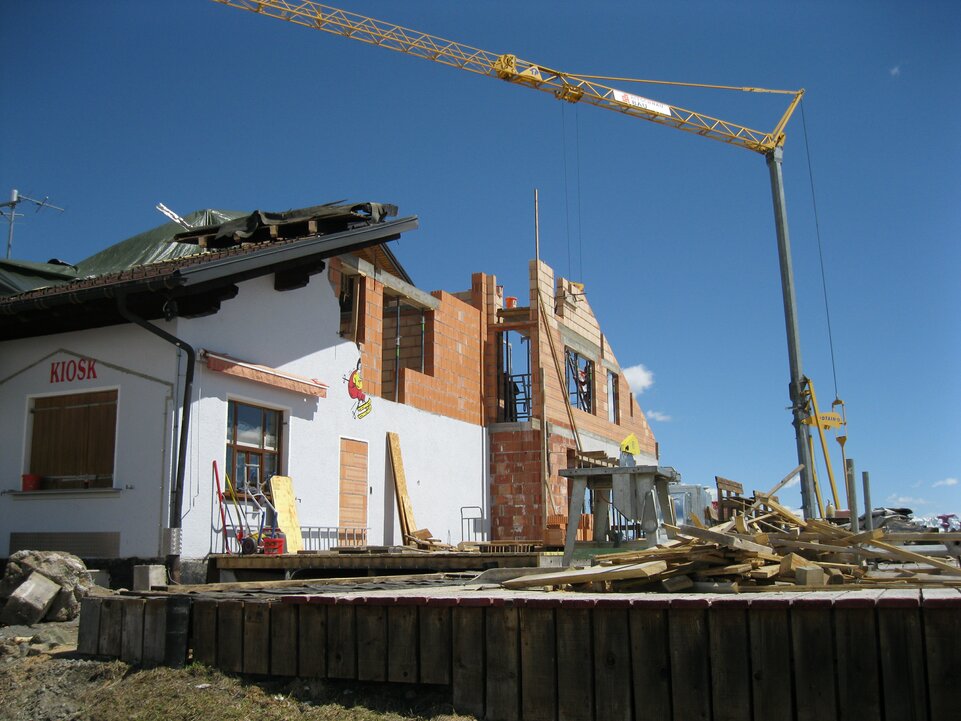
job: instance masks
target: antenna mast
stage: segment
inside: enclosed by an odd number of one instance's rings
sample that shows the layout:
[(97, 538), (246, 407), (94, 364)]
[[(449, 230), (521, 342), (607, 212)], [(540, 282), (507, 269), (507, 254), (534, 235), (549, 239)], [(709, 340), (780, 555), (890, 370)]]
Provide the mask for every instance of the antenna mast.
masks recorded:
[(27, 201), (33, 203), (37, 206), (37, 212), (46, 207), (56, 210), (64, 213), (64, 209), (47, 202), (47, 196), (42, 200), (38, 200), (20, 194), (17, 189), (12, 189), (10, 200), (0, 204), (0, 215), (7, 216), (9, 225), (6, 254), (6, 259), (10, 259), (12, 251), (13, 239), (13, 230), (16, 217), (23, 217), (23, 214), (17, 214), (17, 206), (22, 202)]

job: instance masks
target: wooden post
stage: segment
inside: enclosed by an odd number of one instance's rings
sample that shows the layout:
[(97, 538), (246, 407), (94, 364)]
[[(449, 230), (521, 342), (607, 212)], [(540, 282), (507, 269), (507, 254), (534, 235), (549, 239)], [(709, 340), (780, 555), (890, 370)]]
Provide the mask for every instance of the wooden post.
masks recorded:
[(298, 648), (298, 605), (280, 602), (270, 604), (270, 674), (277, 676), (297, 676)]
[(304, 677), (311, 678), (325, 678), (327, 674), (327, 658), (328, 652), (327, 629), (327, 616), (328, 606), (315, 603), (298, 604), (299, 627), (298, 632), (298, 658), (299, 674)]
[(196, 599), (192, 605), (191, 645), (193, 652), (193, 661), (213, 667), (217, 665), (217, 615), (218, 601), (211, 599)]
[(594, 717), (594, 696), (591, 609), (595, 603), (587, 599), (565, 600), (557, 609), (555, 614), (556, 634), (558, 693), (558, 721), (591, 721)]
[(496, 605), (486, 609), (485, 637), (486, 649), (486, 718), (490, 721), (520, 721), (520, 653), (518, 608), (504, 605)]
[(121, 660), (132, 665), (139, 665), (142, 660), (143, 645), (144, 613), (145, 601), (141, 598), (126, 599), (123, 605), (122, 622)]
[(521, 717), (526, 721), (555, 721), (557, 714), (557, 686), (556, 669), (557, 661), (553, 602), (547, 601), (540, 605), (529, 599), (520, 610), (521, 668)]
[(418, 679), (418, 609), (412, 605), (393, 605), (387, 608), (387, 639), (388, 657), (387, 680), (391, 682), (416, 683)]
[(429, 600), (427, 604), (418, 608), (419, 668), (419, 679), (421, 683), (446, 685), (451, 683), (452, 647), (451, 607), (431, 605)]
[(671, 662), (672, 698), (675, 717), (681, 719), (710, 721), (712, 704), (710, 658), (710, 642), (707, 625), (707, 603), (703, 598), (672, 599), (668, 614), (669, 638), (669, 653)]
[(709, 638), (709, 652), (711, 660), (711, 689), (715, 721), (751, 721), (752, 715), (750, 647), (748, 641), (748, 599), (732, 596), (713, 599), (708, 614)]
[(356, 607), (357, 679), (361, 681), (373, 681), (382, 682), (387, 680), (387, 609), (383, 606), (366, 603)]
[(452, 609), (452, 692), (454, 709), (458, 712), (483, 717), (485, 709), (485, 653), (484, 608), (457, 606)]

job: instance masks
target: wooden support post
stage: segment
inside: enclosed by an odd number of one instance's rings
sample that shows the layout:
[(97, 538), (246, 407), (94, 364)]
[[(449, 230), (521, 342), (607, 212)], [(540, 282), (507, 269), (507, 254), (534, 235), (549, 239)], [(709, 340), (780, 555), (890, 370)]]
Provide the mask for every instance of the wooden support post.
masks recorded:
[(451, 683), (452, 645), (451, 607), (426, 605), (418, 608), (419, 666), (419, 683), (447, 685)]
[(243, 642), (244, 638), (243, 601), (237, 600), (219, 601), (217, 617), (217, 667), (225, 672), (239, 673), (243, 671)]
[(902, 721), (920, 721), (927, 718), (927, 694), (920, 608), (916, 591), (885, 590), (879, 598), (877, 608), (880, 656), (884, 705), (884, 718)]
[(387, 608), (381, 605), (363, 604), (356, 607), (357, 680), (383, 682), (387, 680)]
[(147, 598), (145, 602), (142, 664), (146, 669), (163, 664), (166, 654), (167, 598)]
[(328, 639), (328, 678), (357, 679), (356, 628), (356, 617), (355, 606), (338, 603), (328, 607), (327, 635)]
[(122, 600), (116, 597), (104, 599), (101, 605), (100, 628), (98, 651), (98, 655), (114, 658), (119, 658), (121, 650), (122, 618)]
[(308, 678), (327, 678), (327, 657), (328, 653), (327, 630), (327, 614), (328, 606), (311, 603), (298, 605), (299, 626), (298, 631), (298, 657), (299, 675)]
[(164, 665), (173, 668), (182, 668), (186, 663), (189, 645), (190, 610), (191, 600), (185, 597), (171, 597), (166, 600), (166, 627), (164, 657)]
[(387, 680), (391, 682), (408, 683), (416, 683), (418, 678), (418, 609), (412, 605), (395, 605), (387, 608), (387, 641), (388, 655)]
[(102, 599), (88, 596), (82, 599), (79, 624), (77, 649), (79, 653), (89, 655), (97, 655), (99, 650), (99, 636)]
[(192, 605), (191, 645), (193, 652), (193, 661), (213, 667), (217, 665), (217, 601), (210, 599), (196, 599)]
[(784, 599), (753, 599), (748, 616), (751, 654), (753, 711), (755, 721), (765, 721), (769, 719), (793, 719), (793, 680), (790, 668), (790, 628), (788, 612), (788, 601)]
[(961, 707), (961, 685), (957, 679), (958, 656), (958, 641), (961, 637), (961, 593), (956, 589), (924, 589), (923, 593), (923, 613), (928, 688), (930, 697), (930, 714), (932, 719), (946, 719), (956, 714)]
[(142, 660), (144, 612), (145, 601), (141, 598), (125, 599), (123, 604), (122, 621), (121, 660), (132, 665), (140, 665)]
[(270, 608), (270, 674), (276, 676), (297, 676), (298, 648), (298, 606), (290, 603), (271, 603)]
[(486, 718), (490, 721), (520, 721), (520, 649), (518, 608), (502, 605), (485, 608), (486, 618), (485, 628), (486, 658)]
[(701, 599), (673, 599), (668, 612), (669, 640), (669, 650), (671, 663), (672, 699), (675, 717), (681, 719), (710, 721), (712, 700), (711, 694), (710, 645), (707, 623), (707, 604)]
[(629, 612), (632, 673), (635, 699), (634, 721), (669, 721), (673, 719), (671, 695), (671, 671), (669, 651), (667, 601), (663, 599), (648, 600), (643, 603), (635, 602)]
[(837, 721), (837, 700), (835, 690), (836, 669), (834, 659), (834, 645), (830, 627), (832, 601), (830, 597), (817, 593), (811, 593), (795, 599), (790, 607), (792, 650), (796, 695), (796, 721)]
[(269, 649), (270, 629), (269, 624), (270, 612), (268, 603), (261, 601), (248, 601), (244, 603), (243, 614), (244, 618), (243, 631), (243, 671), (247, 674), (265, 675), (269, 673)]
[(884, 591), (859, 591), (843, 593), (836, 599), (834, 611), (835, 635), (835, 652), (837, 660), (837, 676), (839, 719), (843, 721), (882, 721), (881, 684), (879, 674), (878, 638), (875, 608), (876, 600)]
[(555, 721), (557, 714), (557, 688), (556, 667), (557, 663), (554, 612), (553, 607), (539, 607), (528, 602), (520, 611), (521, 665), (521, 717), (526, 721)]
[(632, 674), (630, 656), (630, 642), (627, 604), (621, 607), (609, 602), (595, 607), (591, 612), (594, 638), (593, 674), (596, 716), (597, 721), (621, 721), (632, 718)]
[(708, 612), (708, 618), (711, 666), (711, 687), (714, 717), (714, 721), (752, 721), (750, 646), (748, 640), (748, 600), (732, 596), (714, 599)]
[(594, 717), (594, 697), (592, 639), (592, 626), (590, 612), (591, 602), (579, 602), (575, 600), (559, 605), (555, 615), (558, 664), (558, 721), (591, 721)]
[(457, 606), (452, 609), (452, 692), (454, 709), (459, 713), (469, 714), (479, 717), (484, 717), (485, 705), (485, 653), (484, 609), (480, 607), (471, 607)]

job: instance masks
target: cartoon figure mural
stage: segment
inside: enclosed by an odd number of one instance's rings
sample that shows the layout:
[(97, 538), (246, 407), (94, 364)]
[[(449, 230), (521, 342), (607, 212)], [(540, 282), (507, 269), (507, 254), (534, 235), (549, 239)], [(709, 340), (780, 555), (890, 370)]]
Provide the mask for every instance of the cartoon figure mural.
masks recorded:
[(356, 368), (342, 378), (347, 384), (348, 396), (356, 401), (352, 409), (352, 414), (355, 419), (362, 419), (368, 415), (371, 411), (371, 399), (367, 397), (363, 390), (363, 381), (361, 367), (361, 361), (358, 360)]

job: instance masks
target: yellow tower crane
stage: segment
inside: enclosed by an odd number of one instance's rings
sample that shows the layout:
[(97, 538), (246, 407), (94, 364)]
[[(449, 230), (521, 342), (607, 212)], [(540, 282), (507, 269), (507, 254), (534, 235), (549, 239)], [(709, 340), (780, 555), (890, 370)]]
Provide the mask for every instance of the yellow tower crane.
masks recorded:
[[(786, 125), (802, 99), (805, 90), (780, 90), (580, 75), (560, 71), (507, 54), (494, 53), (397, 25), (307, 0), (212, 0), (219, 3), (483, 75), (553, 94), (556, 98), (573, 103), (582, 102), (747, 149), (765, 156), (769, 170), (776, 227), (790, 370), (790, 391), (798, 459), (801, 466), (802, 506), (806, 518), (815, 517), (815, 498), (820, 495), (816, 489), (810, 432), (812, 412), (807, 378), (802, 375), (794, 285), (782, 171), (782, 160)], [(630, 93), (602, 84), (600, 80), (735, 90), (752, 93), (777, 93), (791, 96), (787, 109), (772, 131), (766, 132)]]

